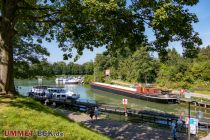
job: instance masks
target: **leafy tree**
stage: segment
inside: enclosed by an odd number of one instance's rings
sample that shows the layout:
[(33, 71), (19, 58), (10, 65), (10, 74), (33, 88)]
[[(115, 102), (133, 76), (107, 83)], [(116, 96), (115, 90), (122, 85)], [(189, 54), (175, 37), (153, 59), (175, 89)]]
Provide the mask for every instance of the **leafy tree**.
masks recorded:
[(52, 64), (47, 62), (48, 61), (39, 61), (41, 62), (31, 64), (26, 61), (18, 61), (14, 66), (15, 72), (14, 74), (15, 78), (21, 79), (34, 78), (38, 76), (51, 77), (55, 75), (79, 75), (77, 74), (83, 75), (87, 74), (88, 75), (92, 75), (93, 73), (93, 63), (92, 61), (81, 64), (83, 65), (72, 63), (72, 62), (67, 65), (66, 66), (65, 62), (56, 62)]
[(136, 78), (134, 74), (134, 77), (132, 72), (131, 74), (132, 68), (133, 70), (132, 59), (130, 57), (126, 59), (121, 59), (121, 61), (119, 63), (119, 68), (117, 69), (118, 71), (118, 75), (120, 76), (118, 76), (121, 80), (130, 81), (130, 82), (132, 81), (136, 81), (135, 77)]
[(67, 73), (68, 75), (72, 75), (73, 73), (72, 69), (74, 64), (75, 63), (71, 62), (67, 65), (67, 66), (66, 70), (67, 68)]
[(198, 33), (194, 31), (191, 24), (194, 22), (198, 22), (198, 20), (195, 14), (189, 13), (189, 10), (184, 8), (185, 4), (191, 6), (199, 2), (197, 1), (199, 0), (170, 0), (164, 1), (160, 0), (154, 0), (144, 1), (134, 0), (132, 6), (131, 6), (135, 12), (136, 16), (140, 17), (144, 22), (146, 24), (154, 30), (155, 35), (156, 39), (153, 44), (154, 44), (153, 49), (159, 52), (160, 58), (162, 61), (167, 59), (165, 57), (167, 53), (167, 52), (165, 48), (168, 47), (168, 43), (171, 41), (181, 41), (182, 47), (183, 45), (184, 50), (188, 55), (186, 56), (190, 56), (193, 52), (197, 49), (193, 49), (197, 47), (202, 43), (200, 38), (198, 37)]
[[(135, 52), (138, 48), (138, 44), (148, 44), (147, 39), (144, 33), (146, 25), (150, 27), (155, 31), (156, 40), (153, 44), (152, 49), (159, 52), (162, 59), (166, 52), (165, 49), (169, 41), (181, 41), (186, 51), (191, 50), (201, 44), (201, 41), (197, 34), (192, 27), (192, 23), (199, 21), (196, 16), (188, 11), (185, 7), (185, 5), (192, 6), (198, 3), (198, 0), (166, 0), (168, 1), (156, 0), (143, 1), (136, 0), (132, 1), (132, 6), (126, 7), (126, 0), (85, 0), (81, 1), (73, 0), (46, 0), (42, 1), (38, 0), (1, 0), (0, 5), (0, 32), (1, 72), (0, 70), (1, 76), (0, 87), (2, 91), (7, 93), (15, 91), (13, 77), (13, 62), (15, 59), (31, 61), (36, 61), (39, 56), (43, 54), (48, 55), (48, 54), (45, 48), (41, 47), (42, 40), (44, 39), (48, 41), (55, 39), (59, 42), (59, 46), (64, 52), (64, 58), (66, 59), (72, 56), (71, 52), (74, 47), (80, 56), (85, 48), (92, 50), (95, 47), (106, 46), (108, 53), (113, 54), (116, 52), (124, 52), (128, 47), (130, 51)], [(19, 56), (15, 54), (25, 54)]]
[(84, 73), (87, 74), (91, 74), (92, 76), (93, 72), (94, 67), (93, 69), (94, 65), (92, 61), (91, 62), (87, 62), (83, 64), (84, 68)]
[(192, 61), (183, 57), (179, 54), (177, 52), (175, 49), (169, 49), (168, 52), (168, 60), (164, 64), (162, 63), (160, 67), (160, 72), (159, 70), (158, 76), (156, 80), (157, 83), (162, 86), (171, 87), (175, 88), (182, 87), (186, 88), (187, 87), (185, 86), (190, 87), (188, 86), (194, 82), (194, 78), (192, 76), (190, 68), (190, 65), (192, 65)]
[(169, 65), (176, 65), (178, 60), (179, 62), (181, 58), (181, 57), (180, 53), (179, 55), (175, 48), (172, 49), (168, 49), (168, 53), (166, 57), (167, 57), (167, 59), (166, 63)]
[(126, 80), (130, 82), (143, 82), (147, 83), (148, 82), (154, 82), (158, 69), (158, 62), (153, 59), (150, 55), (148, 49), (148, 47), (139, 47), (141, 48), (136, 51), (135, 51), (133, 55), (127, 58), (120, 62), (118, 70), (119, 70), (119, 74), (122, 79), (122, 80)]
[(210, 45), (204, 48), (201, 48), (198, 54), (198, 61), (206, 61), (210, 60)]
[(201, 48), (198, 54), (198, 58), (194, 60), (193, 64), (191, 68), (192, 73), (194, 77), (198, 80), (206, 81), (210, 81), (210, 74), (209, 76), (210, 70), (210, 46), (208, 46), (204, 48)]
[(209, 78), (210, 67), (209, 54), (210, 56), (209, 49), (208, 45), (206, 48), (202, 48), (200, 49), (198, 54), (196, 55), (199, 57), (192, 59), (188, 59), (184, 56), (179, 55), (176, 51), (175, 49), (169, 50), (168, 51), (168, 59), (165, 64), (161, 64), (160, 70), (158, 74), (157, 81), (158, 84), (162, 86), (177, 88), (181, 87), (185, 88), (189, 88), (204, 87), (203, 85), (205, 85), (209, 82), (210, 76)]
[(109, 67), (107, 67), (107, 63), (108, 57), (105, 57), (107, 56), (101, 54), (97, 54), (95, 59), (94, 66), (94, 80), (101, 82), (102, 82), (104, 81), (105, 73), (104, 74), (105, 70)]
[(32, 74), (30, 71), (30, 64), (29, 66), (28, 62), (24, 61), (19, 61), (15, 63), (14, 72), (15, 77), (18, 78), (25, 79), (30, 77), (28, 76)]
[(156, 73), (157, 73), (159, 68), (158, 67), (158, 62), (153, 59), (150, 55), (147, 47), (142, 47), (134, 53), (132, 57), (133, 59), (133, 61), (134, 69), (133, 69), (136, 73), (137, 80), (138, 82), (142, 82), (147, 83), (149, 80), (149, 82), (153, 82), (155, 81)]
[(59, 61), (61, 62), (54, 63), (53, 66), (53, 70), (56, 75), (59, 75), (67, 73), (66, 72), (65, 68), (66, 66), (65, 62)]

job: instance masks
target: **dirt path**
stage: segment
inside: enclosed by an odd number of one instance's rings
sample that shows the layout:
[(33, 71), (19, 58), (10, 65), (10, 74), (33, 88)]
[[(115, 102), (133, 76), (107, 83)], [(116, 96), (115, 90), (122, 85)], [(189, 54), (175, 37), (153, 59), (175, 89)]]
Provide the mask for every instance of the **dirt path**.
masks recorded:
[[(99, 132), (109, 136), (114, 139), (119, 140), (171, 140), (171, 132), (168, 130), (154, 128), (140, 124), (136, 124), (125, 122), (112, 120), (103, 118), (99, 118), (98, 120), (91, 120), (89, 116), (87, 114), (81, 113), (73, 112), (66, 110), (59, 110), (59, 112), (61, 112), (67, 116), (71, 119), (77, 122), (79, 122), (90, 128), (95, 130)], [(178, 136), (178, 140), (187, 140), (187, 135), (182, 133), (178, 133), (177, 136)], [(194, 140), (195, 138), (191, 139)]]

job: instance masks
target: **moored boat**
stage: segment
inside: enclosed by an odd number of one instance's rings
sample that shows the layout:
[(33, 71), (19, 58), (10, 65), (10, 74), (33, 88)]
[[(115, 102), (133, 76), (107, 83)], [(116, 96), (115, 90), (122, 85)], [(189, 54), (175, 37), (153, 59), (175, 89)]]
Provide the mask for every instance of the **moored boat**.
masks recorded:
[(65, 84), (79, 84), (79, 80), (76, 78), (70, 78), (65, 80)]
[(135, 88), (126, 87), (122, 86), (109, 84), (97, 82), (92, 82), (91, 84), (90, 82), (91, 88), (100, 90), (117, 94), (134, 98), (136, 98), (148, 101), (162, 103), (168, 104), (171, 103), (177, 103), (178, 100), (176, 96), (172, 94), (171, 95), (169, 91), (167, 92), (156, 88), (148, 87), (144, 87), (140, 85), (139, 85)]
[(77, 100), (80, 96), (80, 95), (72, 91), (70, 91), (62, 87), (43, 86), (37, 86), (33, 87), (29, 93), (29, 97), (30, 96), (37, 99), (44, 100), (48, 100), (46, 99), (53, 101), (62, 102), (66, 102), (74, 100)]
[(83, 82), (84, 81), (80, 78), (70, 77), (66, 78), (60, 77), (62, 78), (56, 78), (55, 80), (56, 84), (78, 84)]

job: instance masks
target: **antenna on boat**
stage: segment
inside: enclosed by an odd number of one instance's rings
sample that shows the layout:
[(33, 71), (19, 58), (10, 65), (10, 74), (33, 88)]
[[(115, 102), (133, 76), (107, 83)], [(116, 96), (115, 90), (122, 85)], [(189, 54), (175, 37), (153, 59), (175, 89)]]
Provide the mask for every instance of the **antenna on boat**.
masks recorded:
[(94, 68), (94, 82), (96, 82), (96, 74), (95, 76), (96, 72), (95, 67)]

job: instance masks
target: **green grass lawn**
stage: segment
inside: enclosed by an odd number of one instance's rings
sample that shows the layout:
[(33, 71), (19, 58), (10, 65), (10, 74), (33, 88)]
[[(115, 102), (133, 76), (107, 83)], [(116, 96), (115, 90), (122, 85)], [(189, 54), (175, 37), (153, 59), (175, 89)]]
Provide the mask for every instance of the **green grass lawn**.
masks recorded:
[(199, 102), (210, 102), (210, 100), (205, 98), (197, 97), (191, 97), (194, 99)]
[(10, 138), (4, 136), (3, 133), (6, 130), (34, 130), (32, 131), (41, 130), (50, 130), (53, 132), (60, 132), (64, 133), (64, 136), (57, 137), (53, 136), (47, 137), (42, 136), (24, 137), (15, 137), (15, 139), (56, 139), (77, 140), (105, 140), (109, 139), (109, 138), (91, 130), (83, 126), (82, 125), (70, 120), (66, 117), (58, 113), (36, 101), (30, 98), (16, 97), (18, 98), (8, 98), (0, 96), (0, 139), (14, 139), (14, 138), (10, 137)]
[(210, 95), (210, 91), (204, 90), (196, 90), (193, 92), (206, 95)]

